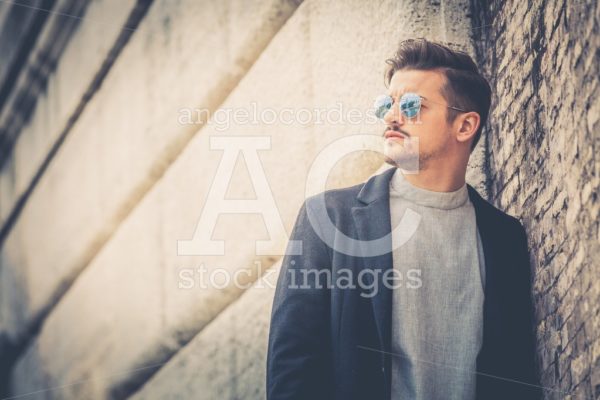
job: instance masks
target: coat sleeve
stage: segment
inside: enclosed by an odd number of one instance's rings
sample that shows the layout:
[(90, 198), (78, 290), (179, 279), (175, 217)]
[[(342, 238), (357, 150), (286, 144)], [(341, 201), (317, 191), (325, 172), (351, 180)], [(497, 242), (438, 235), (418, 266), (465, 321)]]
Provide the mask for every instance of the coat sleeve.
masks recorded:
[(268, 343), (266, 374), (267, 400), (300, 399), (332, 399), (332, 372), (330, 336), (330, 290), (326, 276), (331, 274), (331, 264), (328, 248), (318, 236), (307, 215), (308, 199), (301, 207), (290, 239), (302, 242), (302, 251), (300, 255), (286, 255), (283, 260), (273, 302)]
[(535, 332), (534, 309), (532, 298), (532, 284), (530, 257), (526, 232), (521, 223), (517, 221), (516, 264), (515, 279), (512, 290), (518, 305), (514, 327), (515, 335), (514, 349), (519, 358), (514, 367), (515, 379), (523, 384), (515, 384), (514, 398), (533, 399), (542, 399), (540, 376), (537, 366), (536, 355), (536, 341)]

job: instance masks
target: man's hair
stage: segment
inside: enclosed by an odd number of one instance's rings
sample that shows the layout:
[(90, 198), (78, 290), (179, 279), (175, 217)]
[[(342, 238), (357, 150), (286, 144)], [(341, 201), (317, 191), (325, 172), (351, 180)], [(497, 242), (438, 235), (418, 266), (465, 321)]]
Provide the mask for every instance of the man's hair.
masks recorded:
[[(439, 43), (429, 41), (423, 38), (402, 41), (393, 57), (385, 61), (388, 66), (385, 72), (385, 85), (388, 87), (394, 73), (399, 70), (438, 70), (446, 77), (446, 83), (440, 92), (449, 105), (469, 111), (476, 111), (480, 116), (480, 125), (471, 144), (471, 152), (480, 140), (482, 130), (486, 123), (488, 117), (491, 101), (491, 88), (486, 79), (480, 74), (476, 64), (468, 54), (462, 51), (452, 49)], [(461, 112), (447, 107), (447, 120), (450, 124)]]

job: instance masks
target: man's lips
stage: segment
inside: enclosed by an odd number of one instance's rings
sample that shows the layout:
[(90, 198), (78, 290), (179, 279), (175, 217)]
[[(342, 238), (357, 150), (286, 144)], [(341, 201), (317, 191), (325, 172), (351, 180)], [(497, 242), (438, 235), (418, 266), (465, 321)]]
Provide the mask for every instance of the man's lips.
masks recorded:
[(401, 132), (393, 130), (387, 130), (386, 132), (385, 130), (384, 136), (386, 139), (391, 138), (399, 138), (403, 139), (408, 138), (408, 135), (405, 134)]

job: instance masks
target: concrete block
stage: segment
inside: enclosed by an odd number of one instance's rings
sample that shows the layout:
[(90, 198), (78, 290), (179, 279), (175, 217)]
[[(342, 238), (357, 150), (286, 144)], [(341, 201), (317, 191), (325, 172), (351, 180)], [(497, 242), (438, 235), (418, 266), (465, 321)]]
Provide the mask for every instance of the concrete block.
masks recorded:
[(30, 324), (41, 317), (56, 301), (96, 254), (124, 218), (160, 176), (198, 129), (199, 124), (181, 125), (178, 120), (181, 108), (204, 108), (213, 111), (230, 92), (265, 45), (295, 9), (296, 3), (283, 0), (263, 2), (172, 2), (166, 0), (154, 3), (141, 24), (75, 125), (30, 198), (17, 222), (27, 240), (22, 246), (28, 255), (27, 264), (18, 266), (28, 274), (20, 285), (26, 289), (16, 301), (28, 304), (24, 314), (14, 318), (27, 323), (8, 327), (8, 335), (15, 341), (27, 331)]
[[(48, 78), (46, 90), (39, 93), (30, 121), (20, 132), (13, 149), (0, 174), (0, 184), (3, 200), (0, 204), (0, 226), (4, 225), (16, 202), (30, 184), (45, 158), (72, 116), (120, 33), (136, 1), (130, 0), (121, 2), (105, 1), (94, 1), (89, 4), (80, 23), (60, 57), (54, 71)], [(50, 17), (65, 18), (59, 15)], [(15, 170), (12, 175), (9, 170)]]
[(280, 261), (261, 278), (236, 301), (219, 314), (215, 319), (201, 331), (164, 366), (136, 393), (130, 399), (137, 400), (161, 398), (168, 399), (261, 399), (265, 398), (266, 362), (269, 324), (273, 297), (281, 263)]

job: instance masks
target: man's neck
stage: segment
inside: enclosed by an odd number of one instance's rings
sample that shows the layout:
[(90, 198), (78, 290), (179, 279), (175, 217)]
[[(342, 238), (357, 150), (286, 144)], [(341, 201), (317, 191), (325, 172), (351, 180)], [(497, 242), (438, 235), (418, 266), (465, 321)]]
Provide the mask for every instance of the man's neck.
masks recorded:
[[(417, 174), (411, 173), (405, 173), (403, 174), (406, 180), (415, 186), (424, 189), (437, 192), (452, 192), (461, 188), (465, 183), (466, 167), (453, 170), (448, 168), (436, 168), (431, 166), (426, 169), (419, 170)], [(402, 170), (396, 172), (402, 172)]]

